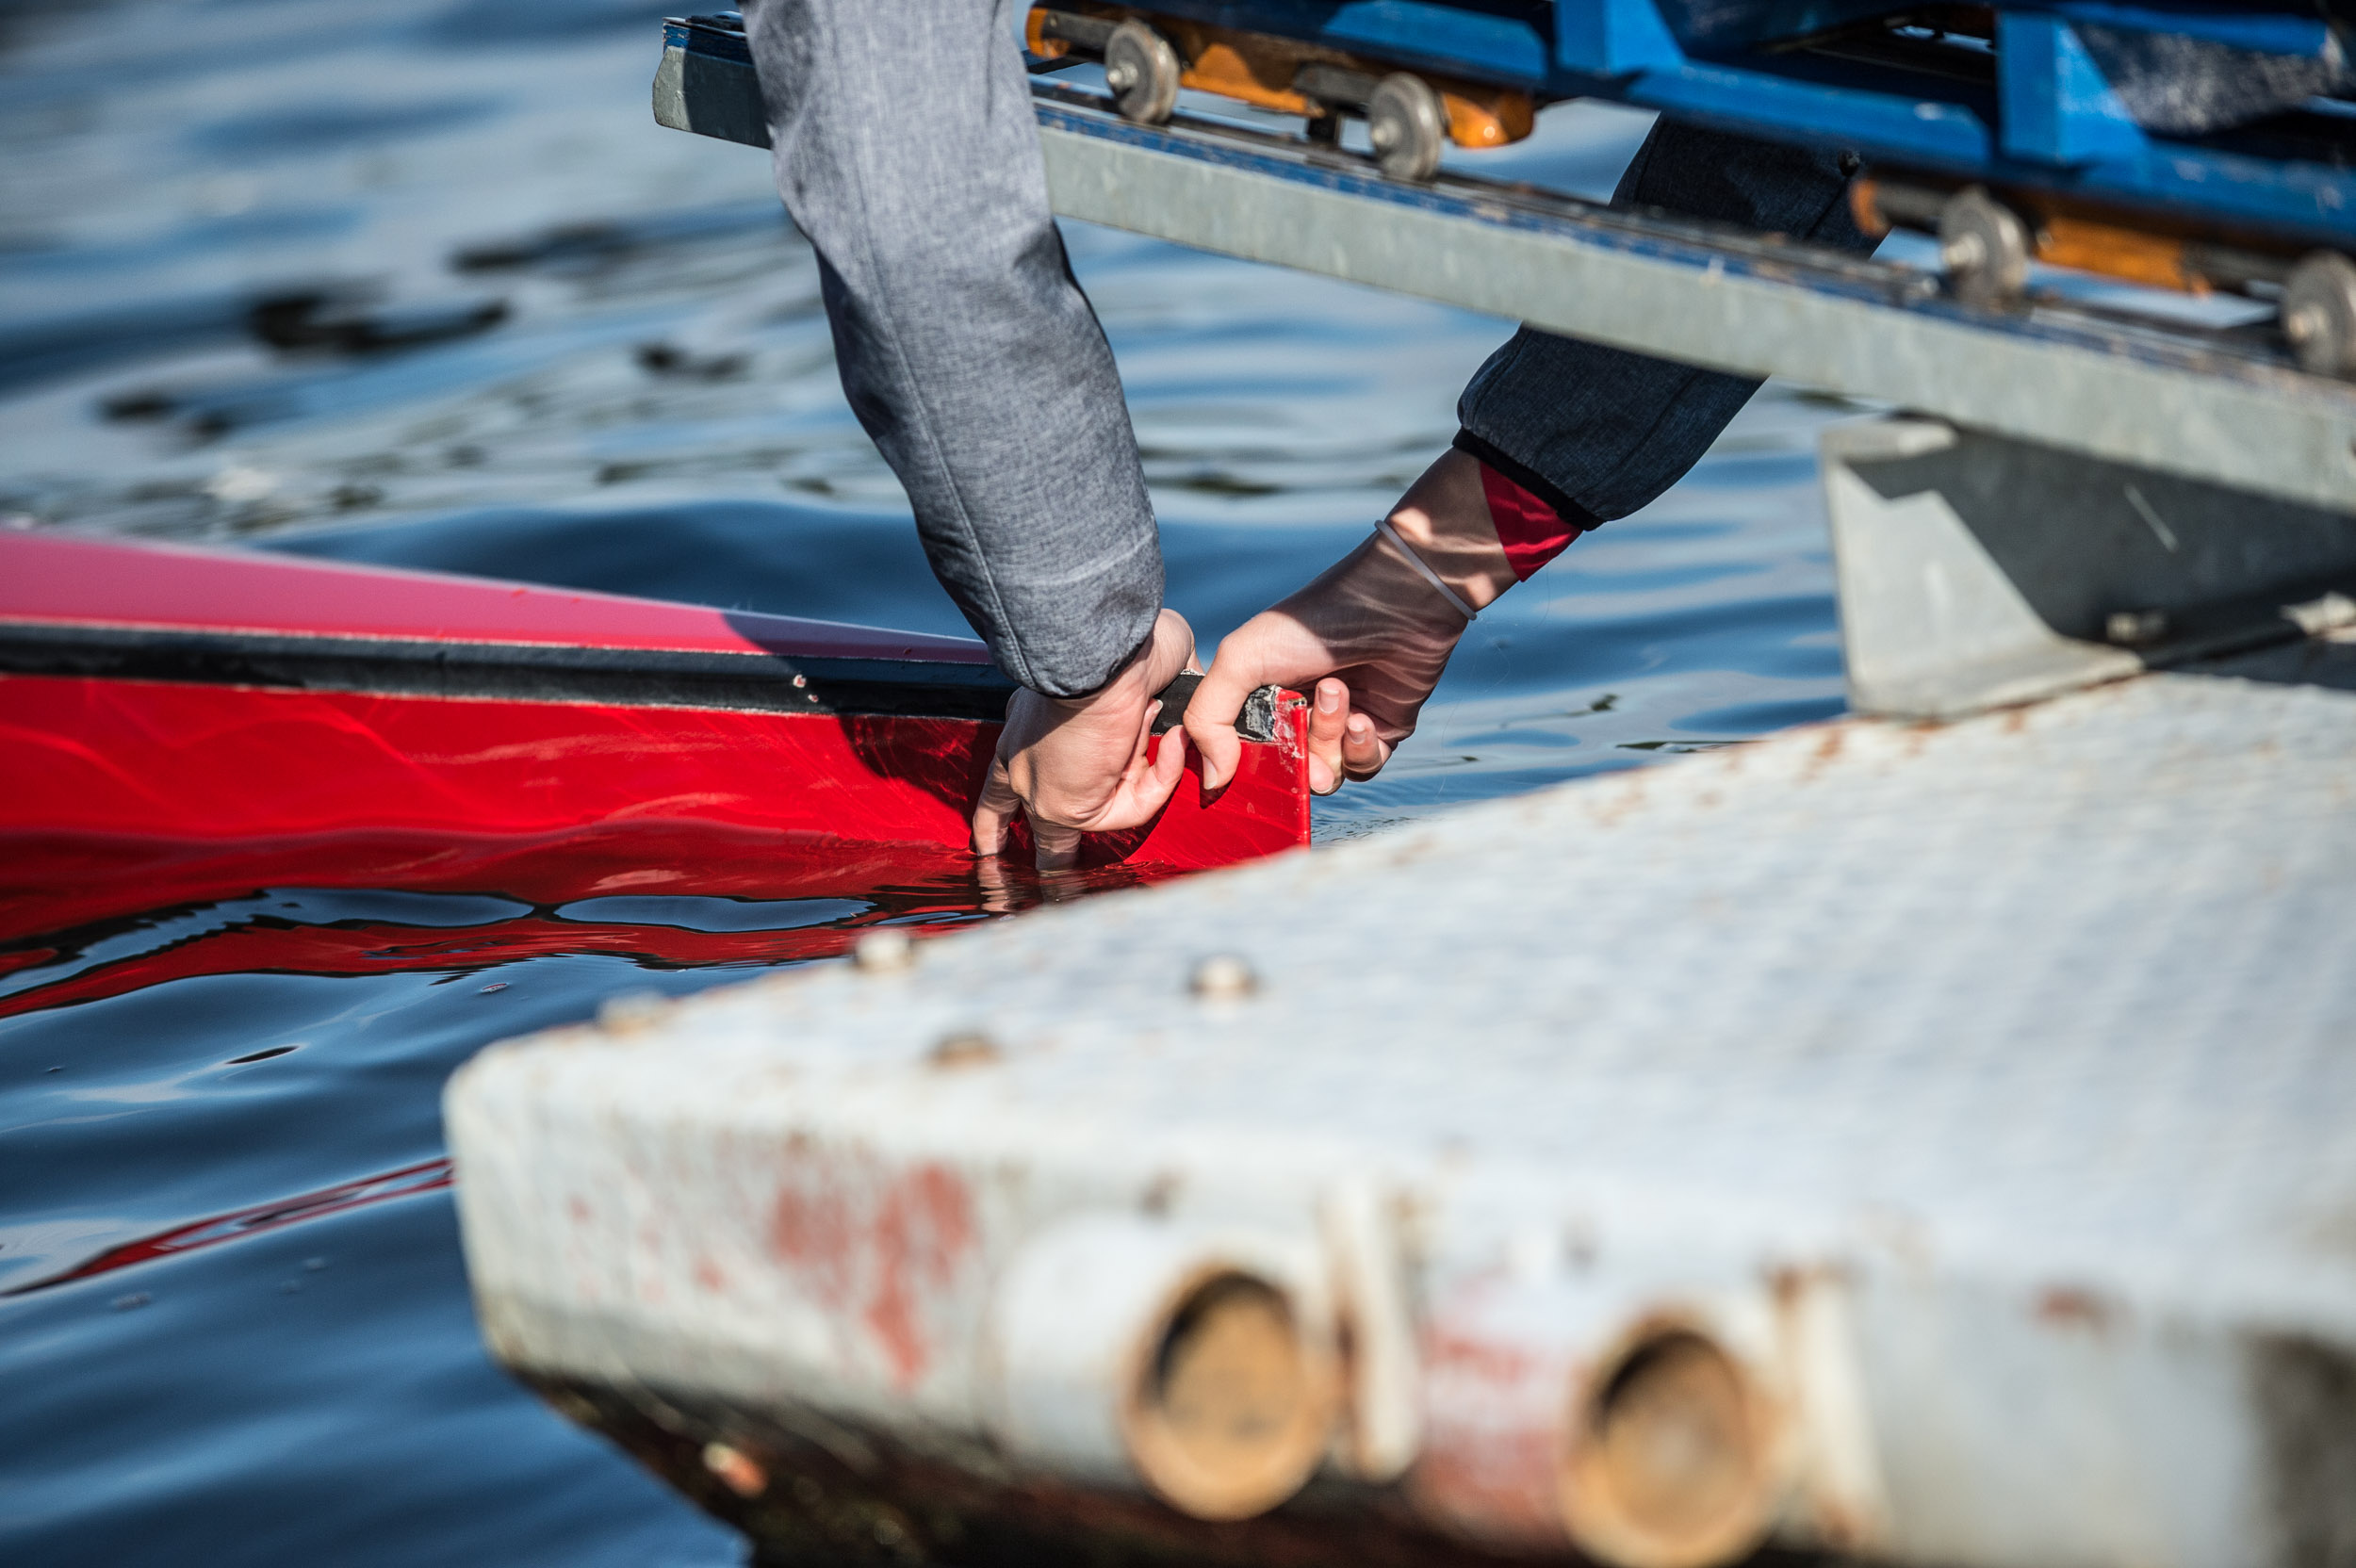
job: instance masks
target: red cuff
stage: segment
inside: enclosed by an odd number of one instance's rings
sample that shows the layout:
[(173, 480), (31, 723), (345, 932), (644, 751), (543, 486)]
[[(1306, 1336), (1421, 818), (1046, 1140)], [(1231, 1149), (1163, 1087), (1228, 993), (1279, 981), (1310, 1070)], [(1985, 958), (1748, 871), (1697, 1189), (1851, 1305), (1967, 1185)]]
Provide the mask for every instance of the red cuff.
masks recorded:
[(1484, 496), (1497, 535), (1517, 581), (1525, 580), (1566, 547), (1583, 531), (1563, 521), (1552, 507), (1484, 462), (1480, 466)]

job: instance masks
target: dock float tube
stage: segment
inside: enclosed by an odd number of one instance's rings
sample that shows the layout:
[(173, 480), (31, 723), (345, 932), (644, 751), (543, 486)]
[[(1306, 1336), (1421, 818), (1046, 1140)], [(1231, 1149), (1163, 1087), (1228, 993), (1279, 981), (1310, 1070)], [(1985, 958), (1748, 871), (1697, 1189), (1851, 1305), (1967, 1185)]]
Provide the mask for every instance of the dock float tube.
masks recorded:
[[(991, 757), (1010, 685), (978, 642), (390, 568), (12, 531), (0, 545), (0, 940), (269, 885), (496, 890), (540, 903), (618, 891), (783, 894), (796, 879), (840, 893), (869, 869), (907, 879), (971, 868), (966, 822)], [(1188, 783), (1149, 829), (1088, 839), (1082, 866), (1124, 866), (1143, 878), (1219, 865), (1305, 844), (1309, 821), (1300, 700), (1280, 695), (1236, 784), (1207, 808)], [(726, 956), (726, 937), (680, 931), (696, 962)]]
[(1507, 801), (1319, 852), (1047, 909), (924, 945), (907, 962), (801, 972), (490, 1049), (455, 1075), (444, 1102), (480, 1321), (498, 1359), (781, 1560), (1361, 1565), (1586, 1561), (1620, 1568), (1714, 1568), (1768, 1546), (1932, 1568), (2296, 1568), (2334, 1560), (2356, 1483), (2356, 645), (2345, 632), (1943, 725), (1858, 716)]

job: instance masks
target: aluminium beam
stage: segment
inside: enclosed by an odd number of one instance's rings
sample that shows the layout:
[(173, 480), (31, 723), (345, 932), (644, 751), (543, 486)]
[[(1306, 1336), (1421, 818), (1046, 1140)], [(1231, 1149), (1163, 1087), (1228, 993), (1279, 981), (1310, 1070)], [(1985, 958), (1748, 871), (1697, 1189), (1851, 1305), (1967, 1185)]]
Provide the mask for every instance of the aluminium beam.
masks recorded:
[(2053, 448), (2340, 511), (2356, 510), (2356, 387), (2299, 372), (2278, 357), (2220, 334), (2184, 332), (2043, 302), (2016, 312), (1977, 311), (1944, 295), (1927, 274), (1807, 247), (1459, 176), (1419, 187), (1382, 178), (1361, 160), (1292, 140), (1191, 121), (1146, 128), (1069, 101), (1082, 95), (1041, 85), (1038, 110), (1051, 194), (1060, 215), (1506, 317), (1567, 335), (1740, 375), (1778, 376)]
[(1824, 492), (1836, 564), (1848, 696), (1853, 710), (1887, 716), (1942, 720), (2356, 624), (2356, 515), (2275, 500), (1914, 417), (1842, 423), (1821, 438)]

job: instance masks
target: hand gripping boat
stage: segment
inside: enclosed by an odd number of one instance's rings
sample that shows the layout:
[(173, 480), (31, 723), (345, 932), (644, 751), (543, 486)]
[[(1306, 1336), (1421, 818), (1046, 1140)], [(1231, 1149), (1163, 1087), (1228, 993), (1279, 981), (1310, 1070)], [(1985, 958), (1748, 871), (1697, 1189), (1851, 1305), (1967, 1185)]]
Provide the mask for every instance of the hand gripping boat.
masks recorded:
[[(26, 532), (0, 532), (0, 975), (40, 960), (24, 939), (168, 906), (283, 887), (499, 891), (538, 905), (623, 893), (777, 897), (862, 887), (973, 881), (965, 821), (989, 765), (1010, 685), (976, 642), (412, 571)], [(1147, 829), (1089, 839), (1081, 864), (1142, 878), (1228, 863), (1306, 843), (1308, 822), (1300, 699), (1282, 695), (1235, 785), (1208, 808), (1189, 783)], [(638, 926), (633, 940), (683, 943), (695, 950), (648, 956), (707, 963), (749, 936)], [(222, 954), (223, 965), (346, 972), (314, 930), (303, 952)], [(816, 956), (857, 933), (831, 927), (803, 934), (819, 949), (786, 954), (768, 932), (741, 956)], [(449, 960), (420, 948), (420, 968)]]

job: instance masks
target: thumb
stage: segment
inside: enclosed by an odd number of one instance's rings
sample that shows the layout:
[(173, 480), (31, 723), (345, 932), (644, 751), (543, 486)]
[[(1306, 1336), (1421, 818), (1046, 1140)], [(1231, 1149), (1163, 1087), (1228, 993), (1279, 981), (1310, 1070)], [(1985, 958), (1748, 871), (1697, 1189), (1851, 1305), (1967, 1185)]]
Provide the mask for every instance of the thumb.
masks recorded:
[(1137, 779), (1131, 814), (1138, 822), (1150, 821), (1174, 793), (1183, 776), (1186, 749), (1185, 729), (1173, 728), (1156, 739), (1151, 736), (1151, 727), (1162, 705), (1158, 702), (1149, 705), (1138, 754), (1132, 769)]
[(1161, 736), (1158, 749), (1151, 760), (1152, 779), (1152, 795), (1156, 808), (1173, 793), (1182, 776), (1186, 760), (1187, 733), (1182, 727)]
[(1201, 774), (1203, 795), (1207, 801), (1231, 781), (1239, 766), (1242, 743), (1235, 725), (1249, 695), (1257, 683), (1235, 658), (1215, 658), (1183, 715), (1184, 728), (1202, 757)]

